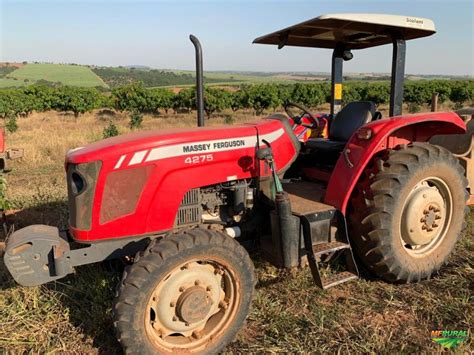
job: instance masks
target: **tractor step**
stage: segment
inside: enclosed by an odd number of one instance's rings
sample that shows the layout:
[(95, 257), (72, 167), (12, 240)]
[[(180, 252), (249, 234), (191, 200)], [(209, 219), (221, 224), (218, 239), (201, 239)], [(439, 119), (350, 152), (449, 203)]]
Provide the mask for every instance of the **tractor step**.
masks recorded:
[[(319, 209), (311, 212), (307, 212), (299, 215), (303, 229), (303, 239), (308, 262), (315, 284), (321, 288), (326, 289), (351, 280), (357, 279), (359, 274), (348, 238), (346, 221), (344, 215), (335, 208), (323, 210)], [(321, 275), (318, 259), (317, 256), (321, 260), (322, 255), (333, 255), (332, 261), (342, 259), (345, 269), (344, 271), (334, 273), (327, 277)], [(315, 238), (312, 233), (321, 229), (315, 228), (314, 225), (319, 225), (322, 221), (327, 221), (337, 229), (335, 237), (339, 239), (338, 241), (332, 241), (314, 244), (314, 240), (318, 238), (321, 239), (321, 236)], [(330, 235), (326, 239), (331, 240), (332, 236)], [(328, 228), (330, 234), (331, 229), (331, 228)]]
[[(284, 193), (279, 194), (276, 199), (276, 209), (270, 212), (271, 232), (268, 236), (260, 238), (260, 244), (264, 257), (275, 266), (290, 269), (308, 264), (310, 268), (314, 281), (320, 288), (326, 289), (344, 282), (358, 278), (358, 272), (348, 238), (346, 221), (344, 215), (332, 206), (322, 202), (324, 191), (319, 184), (303, 181), (283, 183)], [(329, 269), (329, 277), (323, 277), (320, 271), (319, 263), (330, 261), (328, 266), (342, 258), (342, 262), (337, 263), (337, 271)]]
[(326, 254), (331, 253), (344, 249), (350, 249), (350, 245), (346, 243), (338, 242), (328, 242), (330, 243), (325, 243), (317, 244), (312, 246), (313, 252), (315, 256), (318, 256)]
[(323, 279), (323, 283), (322, 288), (325, 289), (335, 286), (348, 281), (354, 280), (358, 278), (358, 275), (352, 273), (347, 271), (344, 271)]

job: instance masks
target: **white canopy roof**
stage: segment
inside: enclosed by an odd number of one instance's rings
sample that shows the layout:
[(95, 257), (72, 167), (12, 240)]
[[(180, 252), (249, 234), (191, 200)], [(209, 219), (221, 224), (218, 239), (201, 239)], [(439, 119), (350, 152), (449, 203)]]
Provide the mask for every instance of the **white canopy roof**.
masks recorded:
[(436, 33), (434, 22), (429, 19), (407, 16), (379, 14), (349, 13), (351, 14), (333, 14), (323, 15), (290, 27), (256, 38), (253, 43), (294, 46), (308, 47), (335, 48), (337, 44), (344, 43), (347, 49), (362, 49), (392, 43), (392, 36), (400, 36), (406, 40), (428, 36)]

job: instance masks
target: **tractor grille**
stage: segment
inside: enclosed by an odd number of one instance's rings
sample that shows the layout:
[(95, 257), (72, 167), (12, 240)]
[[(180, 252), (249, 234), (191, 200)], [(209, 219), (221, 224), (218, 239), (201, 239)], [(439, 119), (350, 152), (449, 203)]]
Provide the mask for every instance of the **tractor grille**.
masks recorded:
[(200, 204), (199, 203), (199, 189), (192, 189), (185, 194), (181, 203), (181, 206), (192, 205)]
[(176, 226), (184, 226), (199, 223), (201, 218), (202, 210), (200, 202), (200, 189), (192, 189), (185, 194), (183, 198), (177, 214), (175, 222)]

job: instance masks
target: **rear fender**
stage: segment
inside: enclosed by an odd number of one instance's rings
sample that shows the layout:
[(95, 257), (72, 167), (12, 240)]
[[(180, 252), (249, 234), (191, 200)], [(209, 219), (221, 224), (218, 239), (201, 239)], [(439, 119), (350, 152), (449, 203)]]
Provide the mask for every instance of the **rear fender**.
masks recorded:
[(335, 206), (345, 214), (350, 197), (358, 180), (368, 164), (377, 153), (388, 149), (392, 149), (399, 145), (414, 142), (427, 142), (434, 136), (442, 134), (461, 134), (466, 132), (466, 126), (463, 120), (453, 112), (436, 113), (426, 113), (413, 115), (399, 116), (372, 122), (363, 127), (372, 129), (372, 137), (368, 140), (359, 139), (356, 132), (350, 139), (336, 165), (330, 180), (325, 198), (325, 203)]

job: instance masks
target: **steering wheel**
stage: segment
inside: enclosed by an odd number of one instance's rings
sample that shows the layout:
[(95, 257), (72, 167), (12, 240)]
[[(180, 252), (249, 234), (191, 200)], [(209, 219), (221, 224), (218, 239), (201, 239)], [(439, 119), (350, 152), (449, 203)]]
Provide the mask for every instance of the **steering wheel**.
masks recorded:
[[(319, 120), (315, 118), (307, 108), (302, 105), (290, 102), (289, 102), (284, 105), (284, 107), (285, 111), (289, 117), (293, 119), (293, 121), (297, 124), (305, 127), (314, 129), (315, 128), (319, 128), (320, 124)], [(290, 107), (293, 107), (298, 109), (303, 113), (299, 115), (295, 115), (291, 110)], [(303, 117), (307, 116), (309, 119), (314, 123), (310, 125), (302, 122)]]

